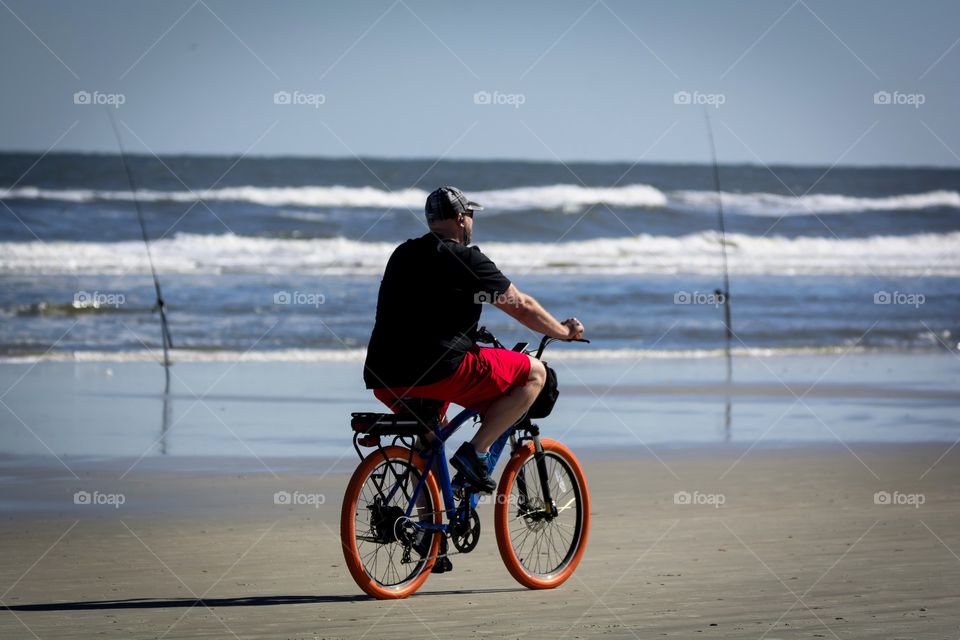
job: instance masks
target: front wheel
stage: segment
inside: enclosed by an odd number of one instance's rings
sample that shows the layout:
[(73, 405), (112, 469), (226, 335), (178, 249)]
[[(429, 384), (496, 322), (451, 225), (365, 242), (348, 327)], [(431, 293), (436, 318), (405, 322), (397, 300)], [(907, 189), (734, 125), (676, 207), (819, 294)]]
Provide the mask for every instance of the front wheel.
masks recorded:
[(528, 442), (512, 456), (502, 476), (497, 492), (495, 511), (495, 529), (500, 554), (511, 575), (521, 584), (532, 589), (547, 589), (559, 586), (573, 574), (584, 552), (588, 537), (590, 516), (589, 493), (582, 468), (570, 450), (559, 442), (543, 437), (544, 465), (551, 504), (545, 499), (533, 442)]

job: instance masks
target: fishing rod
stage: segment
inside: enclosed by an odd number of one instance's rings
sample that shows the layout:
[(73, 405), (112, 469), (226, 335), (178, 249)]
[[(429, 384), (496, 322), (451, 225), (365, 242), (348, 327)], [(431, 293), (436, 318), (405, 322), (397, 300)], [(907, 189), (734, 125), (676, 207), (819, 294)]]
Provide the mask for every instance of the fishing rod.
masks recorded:
[(730, 293), (725, 222), (722, 200), (722, 194), (718, 162), (712, 127), (708, 111), (704, 108), (704, 112), (710, 145), (714, 183), (714, 187), (717, 197), (717, 204), (722, 258), (723, 278), (723, 290), (715, 289), (715, 295), (722, 296), (723, 302), (726, 345), (725, 350), (727, 370), (727, 382), (732, 381), (732, 361), (731, 346), (733, 334), (731, 320)]
[(170, 363), (169, 351), (174, 348), (166, 314), (166, 306), (162, 294), (160, 282), (154, 264), (149, 240), (139, 200), (137, 196), (137, 186), (131, 169), (128, 163), (121, 137), (114, 118), (108, 107), (104, 107), (106, 112), (118, 145), (120, 156), (131, 190), (143, 241), (145, 246), (156, 295), (156, 301), (153, 311), (159, 311), (161, 323), (163, 354), (163, 364), (165, 371), (167, 392), (169, 391), (170, 377), (169, 369)]

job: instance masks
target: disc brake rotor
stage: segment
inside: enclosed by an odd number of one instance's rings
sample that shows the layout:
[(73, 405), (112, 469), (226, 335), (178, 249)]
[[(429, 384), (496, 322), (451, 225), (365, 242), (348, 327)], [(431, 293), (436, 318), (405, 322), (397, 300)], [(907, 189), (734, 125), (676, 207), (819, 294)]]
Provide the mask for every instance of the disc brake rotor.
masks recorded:
[(527, 528), (533, 531), (541, 531), (547, 526), (548, 522), (544, 508), (544, 502), (538, 497), (531, 497), (527, 501), (517, 514), (522, 517)]

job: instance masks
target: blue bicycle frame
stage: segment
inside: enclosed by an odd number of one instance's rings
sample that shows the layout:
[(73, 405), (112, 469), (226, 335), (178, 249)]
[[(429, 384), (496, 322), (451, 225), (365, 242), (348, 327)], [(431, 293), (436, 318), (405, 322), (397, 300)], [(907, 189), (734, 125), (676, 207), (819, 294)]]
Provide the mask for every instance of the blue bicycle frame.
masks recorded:
[[(431, 444), (431, 452), (427, 459), (426, 472), (422, 474), (406, 507), (405, 516), (410, 519), (419, 496), (429, 475), (435, 471), (436, 466), (439, 470), (438, 484), (442, 494), (447, 523), (436, 524), (431, 522), (414, 522), (414, 526), (418, 528), (446, 532), (451, 524), (457, 522), (458, 510), (445, 454), (445, 443), (464, 423), (478, 415), (477, 410), (465, 409), (445, 425), (436, 427), (433, 432), (434, 440)], [(511, 427), (492, 445), (488, 457), (488, 470), (492, 470), (509, 438), (514, 432), (515, 428)], [(469, 509), (475, 509), (479, 501), (479, 494), (469, 493)], [(398, 482), (386, 497), (385, 502), (389, 503), (400, 486)], [(466, 508), (459, 511), (466, 514)], [(465, 506), (465, 502), (461, 502), (461, 507)]]

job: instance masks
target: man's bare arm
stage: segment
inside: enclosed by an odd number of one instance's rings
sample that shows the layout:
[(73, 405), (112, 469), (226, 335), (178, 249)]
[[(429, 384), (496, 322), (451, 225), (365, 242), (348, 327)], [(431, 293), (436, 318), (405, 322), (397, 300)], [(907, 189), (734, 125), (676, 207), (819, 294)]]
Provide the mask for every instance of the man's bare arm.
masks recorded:
[(540, 303), (533, 297), (520, 291), (515, 285), (511, 284), (507, 291), (493, 301), (494, 305), (533, 331), (548, 335), (552, 337), (565, 339), (578, 338), (583, 334), (584, 326), (575, 318), (570, 318), (561, 322), (544, 309)]

